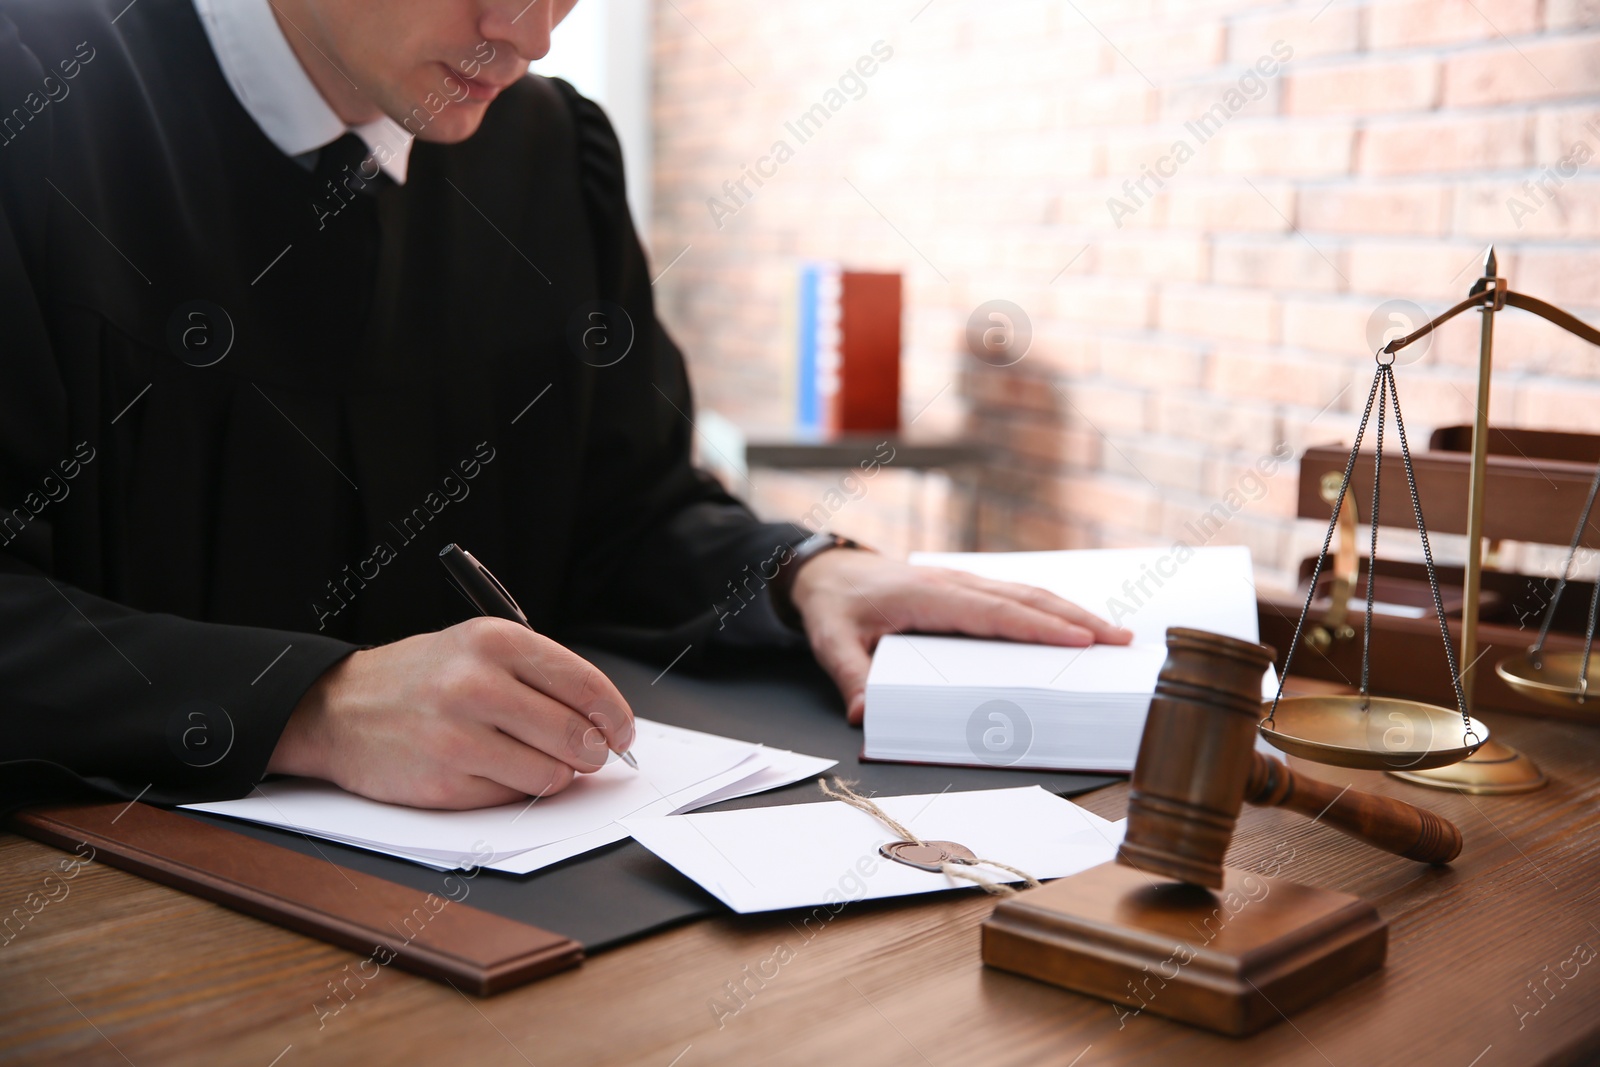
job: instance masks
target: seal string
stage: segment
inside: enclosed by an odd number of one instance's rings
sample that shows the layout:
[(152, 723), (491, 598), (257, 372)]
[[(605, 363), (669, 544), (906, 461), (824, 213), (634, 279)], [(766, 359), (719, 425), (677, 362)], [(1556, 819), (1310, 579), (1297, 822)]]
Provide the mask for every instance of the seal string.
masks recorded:
[[(980, 864), (1008, 872), (1027, 883), (1029, 888), (1038, 888), (1043, 884), (1032, 875), (1018, 868), (994, 860), (976, 859), (972, 860), (952, 860), (941, 863), (940, 870), (948, 876), (975, 883), (991, 895), (1004, 896), (1014, 895), (1019, 891), (1006, 884), (988, 879), (968, 868)], [(925, 846), (925, 841), (891, 816), (872, 800), (854, 791), (849, 783), (836, 778), (837, 791), (829, 786), (826, 778), (818, 778), (818, 784), (825, 795), (871, 815), (909, 843)]]

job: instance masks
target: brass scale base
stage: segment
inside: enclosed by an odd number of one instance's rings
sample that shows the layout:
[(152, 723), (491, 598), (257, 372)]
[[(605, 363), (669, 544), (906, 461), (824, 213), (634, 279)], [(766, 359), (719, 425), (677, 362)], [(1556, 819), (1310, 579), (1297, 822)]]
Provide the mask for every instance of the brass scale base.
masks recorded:
[(1416, 785), (1477, 795), (1508, 795), (1535, 791), (1548, 784), (1548, 779), (1531, 759), (1512, 747), (1491, 739), (1478, 749), (1473, 755), (1458, 763), (1432, 770), (1388, 772), (1395, 777)]

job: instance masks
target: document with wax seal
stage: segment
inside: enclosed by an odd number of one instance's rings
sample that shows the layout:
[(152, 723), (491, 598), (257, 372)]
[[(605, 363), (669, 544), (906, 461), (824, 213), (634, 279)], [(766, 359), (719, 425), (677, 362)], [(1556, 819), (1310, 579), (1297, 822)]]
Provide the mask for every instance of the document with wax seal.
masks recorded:
[[(849, 902), (976, 887), (976, 882), (886, 859), (879, 847), (905, 840), (880, 819), (839, 801), (662, 817), (628, 817), (621, 821), (633, 838), (739, 913), (817, 906), (836, 911)], [(1042, 880), (1066, 876), (1113, 859), (1126, 821), (1109, 821), (1037, 786), (1023, 788), (871, 798), (884, 812), (926, 842), (954, 842), (978, 858), (1001, 862)], [(971, 872), (991, 882), (1016, 882), (1016, 874), (979, 864)]]
[[(1130, 646), (1096, 645), (1078, 648), (946, 636), (893, 634), (882, 638), (874, 654), (866, 688), (863, 757), (868, 760), (1076, 771), (1131, 772), (1149, 703), (1165, 654), (1165, 631), (1172, 626), (1191, 627), (1254, 642), (1260, 640), (1250, 552), (1244, 547), (1191, 548), (1181, 543), (1169, 548), (993, 553), (915, 553), (912, 563), (964, 570), (992, 579), (1040, 586), (1134, 633)], [(1269, 700), (1278, 683), (1270, 668), (1262, 678), (1262, 695)]]

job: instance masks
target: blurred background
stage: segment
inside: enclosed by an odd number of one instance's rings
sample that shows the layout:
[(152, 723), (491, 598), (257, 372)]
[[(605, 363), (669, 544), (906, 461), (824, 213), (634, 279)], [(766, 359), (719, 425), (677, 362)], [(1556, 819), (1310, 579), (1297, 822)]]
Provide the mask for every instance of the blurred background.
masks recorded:
[[(1296, 458), (1307, 445), (1350, 441), (1371, 381), (1373, 348), (1466, 296), (1491, 242), (1510, 286), (1600, 322), (1600, 0), (1457, 0), (1279, 3), (1238, 0), (907, 0), (773, 4), (744, 0), (584, 0), (537, 71), (563, 74), (608, 107), (626, 143), (634, 211), (651, 256), (659, 315), (685, 350), (697, 392), (700, 457), (766, 516), (824, 513), (828, 527), (893, 551), (964, 546), (995, 550), (1213, 543), (1250, 546), (1262, 586), (1292, 588), (1295, 565), (1320, 545), (1323, 524), (1295, 519)], [(899, 423), (903, 436), (982, 447), (982, 459), (953, 470), (769, 469), (740, 456), (740, 436), (783, 438), (796, 422), (797, 274), (811, 262), (902, 275)], [(1497, 315), (1492, 421), (1499, 426), (1600, 431), (1600, 353), (1523, 312)], [(1474, 416), (1478, 319), (1473, 313), (1448, 324), (1425, 352), (1403, 355), (1398, 380), (1412, 442)], [(974, 349), (968, 323), (1009, 332), (1005, 360)], [(1501, 546), (1502, 563), (1542, 570), (1530, 547)], [(1391, 530), (1381, 551), (1413, 559), (1417, 547)], [(1441, 555), (1459, 558), (1461, 545), (1440, 537)]]

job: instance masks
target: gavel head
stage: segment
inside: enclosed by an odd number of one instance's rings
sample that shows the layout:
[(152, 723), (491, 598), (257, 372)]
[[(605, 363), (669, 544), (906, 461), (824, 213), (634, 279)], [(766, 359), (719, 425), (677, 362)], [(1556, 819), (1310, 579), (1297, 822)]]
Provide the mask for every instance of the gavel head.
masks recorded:
[(1261, 708), (1261, 679), (1275, 655), (1268, 647), (1200, 630), (1173, 627), (1166, 632), (1168, 653), (1152, 699), (1132, 777), (1126, 833), (1116, 861), (1153, 874), (1214, 888), (1223, 887), (1223, 862), (1243, 800)]

